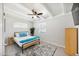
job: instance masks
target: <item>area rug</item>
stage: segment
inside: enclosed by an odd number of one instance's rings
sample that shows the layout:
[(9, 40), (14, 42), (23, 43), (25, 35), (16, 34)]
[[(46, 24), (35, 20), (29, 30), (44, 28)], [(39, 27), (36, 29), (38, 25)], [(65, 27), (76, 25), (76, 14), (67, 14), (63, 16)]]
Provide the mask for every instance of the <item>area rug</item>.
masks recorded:
[(49, 44), (45, 42), (44, 42), (39, 45), (35, 45), (30, 47), (26, 49), (24, 49), (23, 54), (21, 50), (15, 54), (17, 55), (15, 56), (53, 56), (57, 47), (53, 45)]

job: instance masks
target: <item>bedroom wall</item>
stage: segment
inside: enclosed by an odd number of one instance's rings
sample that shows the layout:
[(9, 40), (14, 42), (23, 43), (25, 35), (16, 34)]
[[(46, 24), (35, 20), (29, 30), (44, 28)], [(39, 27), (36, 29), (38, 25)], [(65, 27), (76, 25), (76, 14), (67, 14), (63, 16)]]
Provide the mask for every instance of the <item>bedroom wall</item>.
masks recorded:
[[(47, 19), (44, 21), (41, 22), (46, 22), (47, 26), (46, 24), (46, 32), (44, 33), (40, 33), (38, 32), (38, 28), (36, 28), (35, 34), (40, 36), (41, 40), (42, 40), (49, 43), (62, 47), (64, 47), (65, 43), (65, 28), (69, 27), (67, 28), (71, 27), (75, 27), (74, 26), (73, 20), (71, 12), (63, 14), (62, 14), (49, 19)], [(40, 22), (36, 23), (33, 25), (36, 27), (38, 27), (38, 26)]]
[[(14, 32), (25, 31), (29, 31), (27, 32), (31, 31), (29, 30), (32, 26), (32, 22), (25, 20), (27, 19), (22, 19), (8, 14), (6, 16), (6, 38), (9, 36), (13, 36)], [(18, 22), (23, 23), (28, 25), (28, 28), (16, 28), (13, 26), (15, 22), (16, 24)]]
[(0, 56), (4, 54), (2, 53), (4, 49), (2, 48), (5, 47), (1, 44), (3, 43), (2, 40), (3, 39), (2, 36), (2, 3), (0, 3)]
[(0, 57), (2, 54), (2, 22), (1, 19), (2, 21), (1, 15), (0, 13)]
[(0, 13), (0, 57), (2, 54), (2, 17)]

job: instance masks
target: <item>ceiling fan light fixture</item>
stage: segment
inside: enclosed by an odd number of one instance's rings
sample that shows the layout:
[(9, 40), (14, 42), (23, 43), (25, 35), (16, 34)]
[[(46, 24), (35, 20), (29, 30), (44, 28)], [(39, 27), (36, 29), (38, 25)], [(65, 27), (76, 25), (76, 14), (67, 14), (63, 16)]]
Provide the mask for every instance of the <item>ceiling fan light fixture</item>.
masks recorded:
[(32, 15), (32, 18), (40, 18), (40, 16), (44, 13), (40, 13), (38, 12), (33, 9), (32, 10), (32, 14), (28, 14), (28, 15)]
[(38, 18), (36, 16), (32, 16), (32, 18)]

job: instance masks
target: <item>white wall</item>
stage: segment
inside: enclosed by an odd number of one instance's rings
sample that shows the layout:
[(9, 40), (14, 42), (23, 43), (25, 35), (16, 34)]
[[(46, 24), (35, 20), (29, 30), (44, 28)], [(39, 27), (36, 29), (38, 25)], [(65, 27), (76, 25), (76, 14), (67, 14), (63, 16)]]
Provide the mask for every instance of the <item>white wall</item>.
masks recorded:
[(0, 14), (0, 55), (2, 55), (2, 18)]
[[(0, 46), (2, 44), (2, 13), (1, 13), (2, 11), (0, 10)], [(1, 9), (1, 7), (0, 8)], [(1, 6), (1, 5), (0, 5)]]
[[(48, 30), (44, 33), (38, 33), (37, 30), (38, 30), (37, 28), (35, 33), (37, 34), (35, 35), (38, 35), (42, 38), (40, 39), (49, 43), (54, 44), (61, 47), (64, 47), (65, 41), (65, 28), (69, 27), (67, 28), (71, 27), (75, 27), (74, 26), (72, 15), (70, 11), (69, 13), (63, 14), (60, 15), (50, 19), (44, 20), (46, 21), (43, 21), (47, 23), (46, 27), (47, 29), (45, 30)], [(35, 26), (39, 27), (37, 26), (40, 22), (37, 23), (36, 22), (34, 26), (37, 27)]]
[(2, 4), (0, 2), (0, 57), (3, 53), (1, 52), (3, 52), (2, 45)]

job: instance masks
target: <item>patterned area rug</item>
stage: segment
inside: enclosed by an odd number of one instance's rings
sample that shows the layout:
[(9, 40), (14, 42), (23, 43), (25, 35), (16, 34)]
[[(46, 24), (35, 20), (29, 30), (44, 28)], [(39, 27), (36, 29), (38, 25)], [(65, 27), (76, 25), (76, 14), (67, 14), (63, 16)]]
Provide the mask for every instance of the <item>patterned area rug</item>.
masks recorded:
[(39, 45), (35, 45), (30, 47), (26, 49), (24, 49), (24, 52), (23, 55), (21, 50), (15, 54), (17, 55), (15, 56), (53, 56), (55, 52), (56, 48), (56, 46), (43, 42), (44, 43), (42, 43)]

